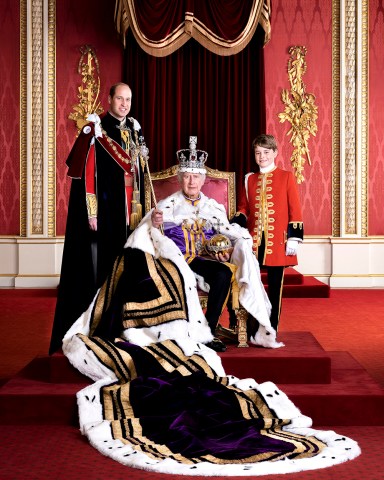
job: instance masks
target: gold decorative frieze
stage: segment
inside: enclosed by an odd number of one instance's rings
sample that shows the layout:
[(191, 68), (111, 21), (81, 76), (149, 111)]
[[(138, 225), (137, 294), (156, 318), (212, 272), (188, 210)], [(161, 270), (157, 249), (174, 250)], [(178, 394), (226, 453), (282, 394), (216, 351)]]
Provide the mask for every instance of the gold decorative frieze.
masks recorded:
[(360, 235), (365, 238), (368, 234), (368, 12), (369, 0), (346, 0), (342, 2), (338, 0), (333, 0), (332, 5), (332, 161), (332, 233), (333, 237), (348, 235)]
[(27, 150), (27, 94), (26, 96), (28, 82), (27, 81), (27, 0), (21, 0), (20, 3), (20, 92), (22, 93), (20, 96), (20, 236), (24, 237), (27, 236)]
[(294, 148), (291, 158), (292, 168), (293, 166), (298, 184), (304, 182), (304, 165), (307, 159), (309, 164), (311, 164), (308, 142), (311, 135), (316, 136), (317, 130), (318, 107), (315, 104), (315, 95), (305, 92), (305, 85), (302, 78), (306, 71), (307, 67), (305, 59), (307, 51), (306, 47), (302, 46), (294, 46), (289, 49), (290, 58), (288, 62), (288, 75), (291, 88), (290, 92), (283, 88), (281, 98), (285, 107), (284, 112), (277, 114), (281, 123), (288, 121), (292, 126), (286, 135), (290, 135), (290, 141)]
[(56, 225), (56, 106), (55, 102), (56, 92), (55, 80), (56, 76), (55, 48), (56, 40), (56, 0), (21, 0), (20, 5), (20, 92), (22, 92), (20, 102), (20, 235), (26, 237), (31, 235), (55, 237)]
[(82, 82), (78, 89), (78, 95), (79, 103), (73, 106), (74, 112), (70, 114), (68, 118), (75, 121), (79, 132), (87, 122), (87, 118), (89, 114), (94, 113), (99, 114), (103, 112), (103, 109), (99, 100), (100, 87), (99, 64), (95, 51), (90, 45), (84, 45), (80, 47), (81, 56), (78, 65), (78, 72), (82, 77)]
[(346, 234), (357, 234), (356, 213), (357, 206), (356, 201), (356, 191), (357, 171), (356, 154), (357, 150), (356, 137), (356, 115), (357, 111), (356, 86), (356, 8), (355, 1), (347, 1), (345, 4), (345, 54), (344, 58), (345, 64), (345, 73), (344, 77), (345, 87), (345, 93), (344, 97), (345, 105), (345, 117), (344, 115), (345, 127), (344, 135), (345, 141), (345, 145), (344, 149), (345, 155), (345, 172), (344, 195), (345, 215), (344, 220)]
[(47, 27), (48, 31), (47, 79), (47, 119), (48, 131), (46, 132), (47, 138), (47, 169), (48, 180), (47, 204), (48, 214), (47, 231), (48, 237), (54, 237), (56, 234), (56, 0), (50, 0), (48, 3), (48, 23)]
[(369, 47), (368, 43), (369, 33), (368, 23), (369, 11), (369, 0), (363, 0), (361, 3), (362, 15), (361, 30), (361, 46), (362, 44), (361, 52), (361, 233), (362, 237), (368, 237), (368, 147), (369, 143), (368, 134), (368, 126), (369, 122), (368, 115), (368, 80), (369, 60), (368, 55)]
[(340, 151), (340, 131), (341, 125), (340, 118), (341, 114), (340, 107), (341, 90), (340, 81), (340, 36), (341, 32), (340, 21), (340, 0), (333, 0), (332, 7), (332, 99), (332, 188), (332, 237), (338, 237), (341, 235), (340, 214), (341, 207), (340, 203), (341, 199), (340, 192), (340, 174), (341, 170), (340, 165), (341, 158)]
[(32, 27), (31, 32), (32, 50), (32, 89), (31, 108), (33, 131), (31, 138), (31, 150), (32, 154), (31, 158), (32, 184), (31, 223), (31, 233), (40, 235), (44, 234), (43, 227), (44, 218), (43, 213), (43, 192), (44, 182), (43, 175), (44, 169), (43, 146), (43, 122), (44, 118), (43, 101), (43, 74), (44, 70), (43, 59), (43, 0), (33, 0), (31, 7)]

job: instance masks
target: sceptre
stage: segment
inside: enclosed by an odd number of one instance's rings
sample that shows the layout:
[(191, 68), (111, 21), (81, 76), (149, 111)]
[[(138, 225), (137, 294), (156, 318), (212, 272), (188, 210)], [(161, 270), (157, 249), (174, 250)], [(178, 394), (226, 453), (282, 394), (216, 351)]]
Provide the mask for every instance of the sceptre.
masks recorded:
[[(155, 209), (157, 209), (157, 203), (156, 196), (154, 190), (148, 163), (149, 154), (149, 150), (145, 143), (144, 141), (143, 143), (143, 137), (140, 137), (141, 142), (140, 145), (140, 152), (143, 159), (145, 163), (145, 168), (147, 172), (148, 176), (151, 193), (151, 195), (153, 203)], [(161, 233), (164, 234), (163, 225), (161, 225), (160, 228)]]

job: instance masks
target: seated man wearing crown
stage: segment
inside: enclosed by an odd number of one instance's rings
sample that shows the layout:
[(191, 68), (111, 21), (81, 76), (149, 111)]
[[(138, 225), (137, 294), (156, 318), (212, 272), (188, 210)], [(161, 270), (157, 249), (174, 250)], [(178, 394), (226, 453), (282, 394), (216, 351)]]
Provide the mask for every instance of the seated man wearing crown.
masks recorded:
[[(252, 252), (252, 239), (248, 231), (236, 224), (230, 224), (227, 217), (225, 207), (201, 192), (205, 179), (205, 164), (207, 153), (196, 149), (196, 137), (191, 137), (189, 149), (178, 151), (179, 167), (178, 175), (181, 189), (158, 203), (157, 207), (148, 212), (129, 238), (122, 253), (116, 260), (112, 271), (87, 310), (66, 334), (64, 345), (77, 333), (113, 340), (117, 338), (139, 346), (145, 346), (173, 339), (187, 351), (198, 343), (219, 352), (225, 351), (225, 344), (214, 336), (219, 318), (227, 302), (232, 282), (237, 286), (239, 303), (258, 321), (258, 328), (249, 338), (250, 342), (268, 348), (277, 348), (284, 345), (276, 341), (276, 332), (272, 327), (269, 319), (271, 306), (261, 280), (258, 262)], [(205, 315), (200, 304), (197, 286), (208, 293), (207, 309)]]
[[(159, 202), (157, 207), (147, 214), (142, 223), (141, 228), (155, 227), (163, 230), (165, 237), (171, 239), (180, 250), (185, 260), (196, 277), (200, 288), (208, 293), (207, 311), (205, 315), (214, 338), (208, 345), (216, 351), (223, 351), (227, 348), (215, 335), (220, 316), (226, 304), (233, 279), (237, 282), (239, 289), (239, 298), (242, 305), (259, 323), (259, 327), (254, 337), (249, 338), (251, 342), (262, 346), (275, 348), (283, 345), (276, 342), (276, 333), (269, 322), (270, 304), (261, 281), (260, 272), (257, 262), (252, 252), (252, 240), (247, 230), (238, 225), (229, 223), (224, 206), (207, 197), (201, 190), (205, 180), (206, 171), (204, 167), (208, 154), (196, 148), (197, 137), (190, 137), (190, 149), (179, 150), (177, 154), (179, 161), (178, 177), (181, 188), (178, 192)], [(225, 246), (225, 239), (229, 244)], [(220, 244), (224, 242), (223, 249)]]

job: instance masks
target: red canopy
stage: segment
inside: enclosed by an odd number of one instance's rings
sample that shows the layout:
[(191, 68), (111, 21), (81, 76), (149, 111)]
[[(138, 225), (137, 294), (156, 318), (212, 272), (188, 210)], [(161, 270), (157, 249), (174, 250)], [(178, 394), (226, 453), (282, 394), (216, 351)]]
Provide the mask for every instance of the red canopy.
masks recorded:
[(136, 39), (141, 48), (149, 54), (158, 57), (163, 57), (172, 53), (187, 42), (190, 38), (194, 38), (207, 49), (214, 53), (224, 56), (235, 54), (239, 52), (248, 44), (260, 23), (265, 32), (265, 44), (270, 39), (270, 0), (212, 0), (206, 1), (184, 0), (116, 0), (115, 13), (115, 21), (116, 27), (124, 43), (127, 30), (131, 28)]

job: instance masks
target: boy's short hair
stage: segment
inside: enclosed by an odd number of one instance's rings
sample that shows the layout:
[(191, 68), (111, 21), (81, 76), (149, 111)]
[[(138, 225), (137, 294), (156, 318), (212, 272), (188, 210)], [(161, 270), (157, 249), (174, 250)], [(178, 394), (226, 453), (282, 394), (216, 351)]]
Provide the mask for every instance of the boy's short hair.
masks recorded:
[(263, 134), (259, 135), (253, 140), (252, 145), (253, 150), (258, 146), (276, 151), (278, 150), (278, 148), (276, 140), (274, 136), (267, 134)]

